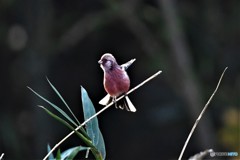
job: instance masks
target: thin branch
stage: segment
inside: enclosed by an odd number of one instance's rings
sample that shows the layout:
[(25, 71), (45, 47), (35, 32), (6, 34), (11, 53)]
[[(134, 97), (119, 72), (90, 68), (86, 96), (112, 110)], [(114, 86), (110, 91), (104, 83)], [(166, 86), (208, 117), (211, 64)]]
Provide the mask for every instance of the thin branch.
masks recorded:
[(4, 153), (2, 153), (0, 157), (0, 160), (2, 160), (4, 155)]
[(213, 151), (214, 153), (213, 149), (208, 149), (206, 150), (194, 155), (195, 156), (190, 157), (189, 160), (201, 160), (206, 156), (212, 153)]
[[(58, 147), (67, 139), (72, 135), (78, 130), (91, 120), (100, 114), (114, 104), (113, 103), (112, 101), (111, 103), (106, 106), (99, 111), (88, 119), (86, 120), (79, 126), (74, 130), (71, 132), (55, 145), (48, 153), (44, 158), (43, 160), (46, 160), (53, 151)], [(127, 92), (126, 95), (128, 95), (137, 89), (142, 86), (146, 83), (151, 80), (163, 72), (161, 71), (159, 71), (147, 79), (145, 80), (141, 83)], [(117, 98), (115, 102), (119, 101), (120, 100), (126, 96), (124, 95)]]
[(221, 75), (221, 76), (215, 89), (211, 96), (205, 105), (199, 116), (195, 122), (187, 139), (185, 142), (184, 146), (183, 147), (180, 155), (178, 159), (179, 160), (181, 160), (184, 152), (189, 141), (194, 131), (200, 120), (205, 112), (211, 101), (218, 89), (220, 85), (222, 79), (228, 67), (226, 67)]

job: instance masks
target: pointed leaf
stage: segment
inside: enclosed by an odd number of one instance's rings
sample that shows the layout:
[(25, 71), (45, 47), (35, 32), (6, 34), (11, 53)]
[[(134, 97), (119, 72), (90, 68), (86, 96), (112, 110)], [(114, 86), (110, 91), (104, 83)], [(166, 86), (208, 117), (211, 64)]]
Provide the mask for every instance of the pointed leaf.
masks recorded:
[(89, 149), (87, 148), (89, 147), (78, 146), (76, 147), (74, 147), (69, 149), (65, 151), (61, 154), (61, 160), (66, 160), (64, 159), (69, 160), (73, 160), (76, 155), (81, 151)]
[(70, 108), (66, 102), (58, 91), (55, 87), (53, 84), (52, 86), (52, 84), (48, 78), (46, 78), (48, 82), (52, 88), (55, 92), (65, 105), (69, 111), (75, 119), (78, 124), (79, 126), (80, 124), (80, 123)]
[[(89, 98), (87, 93), (85, 89), (83, 87), (81, 88), (82, 94), (82, 101), (83, 105), (84, 119), (86, 120), (96, 113), (95, 110), (95, 109), (90, 99)], [(98, 121), (96, 117), (91, 120), (91, 121), (86, 124), (86, 129), (89, 136), (92, 140), (94, 145), (95, 144), (96, 144), (99, 138), (99, 130)]]
[[(54, 160), (54, 156), (52, 152), (51, 154), (50, 154), (48, 159), (50, 160)], [(49, 144), (47, 146), (47, 151), (50, 152), (51, 148)]]
[[(105, 145), (103, 137), (101, 132), (99, 128), (97, 117), (94, 118), (86, 124), (86, 129), (89, 136), (92, 140), (94, 145), (102, 155), (103, 159), (105, 159), (106, 155)], [(83, 109), (84, 115), (84, 119), (86, 120), (88, 119), (96, 113), (95, 109), (92, 102), (89, 97), (86, 91), (83, 87), (81, 87), (82, 99)]]
[[(70, 125), (70, 124), (60, 117), (56, 115), (50, 111), (46, 108), (42, 106), (38, 106), (41, 108), (45, 110), (49, 115), (63, 124), (72, 130), (76, 129)], [(83, 132), (81, 134), (79, 131), (75, 131), (78, 136), (86, 143), (90, 143), (90, 137), (87, 135), (85, 135), (86, 131), (82, 128), (79, 129)]]
[(61, 153), (60, 149), (58, 149), (56, 157), (56, 160), (61, 160)]
[(33, 88), (28, 87), (30, 90), (40, 98), (49, 104), (60, 113), (73, 124), (76, 126), (78, 125), (60, 108), (54, 104), (49, 101), (45, 98), (32, 89)]

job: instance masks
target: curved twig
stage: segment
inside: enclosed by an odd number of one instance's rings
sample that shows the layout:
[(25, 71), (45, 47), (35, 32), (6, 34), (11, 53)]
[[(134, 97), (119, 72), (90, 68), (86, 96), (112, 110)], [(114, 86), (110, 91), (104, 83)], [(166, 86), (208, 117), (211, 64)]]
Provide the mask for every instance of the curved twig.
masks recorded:
[(181, 160), (184, 152), (189, 141), (194, 131), (200, 120), (205, 112), (211, 101), (213, 97), (217, 91), (220, 85), (222, 79), (228, 67), (226, 67), (221, 75), (221, 76), (215, 89), (211, 96), (205, 105), (199, 116), (195, 122), (190, 132), (188, 138), (187, 136), (187, 140), (186, 140), (181, 152), (180, 156), (179, 156), (178, 160)]

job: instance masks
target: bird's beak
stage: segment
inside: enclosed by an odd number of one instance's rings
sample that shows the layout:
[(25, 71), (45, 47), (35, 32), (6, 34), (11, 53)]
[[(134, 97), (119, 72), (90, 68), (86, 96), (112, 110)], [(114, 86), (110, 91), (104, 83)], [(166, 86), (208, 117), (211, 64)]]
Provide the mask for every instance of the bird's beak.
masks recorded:
[(98, 63), (101, 64), (102, 64), (102, 60), (99, 60)]

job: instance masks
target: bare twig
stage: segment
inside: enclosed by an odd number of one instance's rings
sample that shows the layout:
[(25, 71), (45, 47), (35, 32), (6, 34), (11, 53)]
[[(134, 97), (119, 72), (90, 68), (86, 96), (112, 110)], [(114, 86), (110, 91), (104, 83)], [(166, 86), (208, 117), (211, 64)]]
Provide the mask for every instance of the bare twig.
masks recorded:
[[(79, 126), (74, 130), (71, 132), (55, 145), (48, 153), (43, 159), (44, 160), (46, 160), (53, 151), (58, 147), (67, 139), (72, 135), (78, 130), (91, 120), (100, 114), (114, 104), (113, 103), (112, 101), (111, 103), (106, 106), (99, 111), (95, 114), (86, 120)], [(153, 75), (138, 85), (127, 92), (126, 95), (127, 95), (131, 93), (137, 89), (142, 86), (146, 83), (151, 80), (163, 72), (161, 71), (159, 71)], [(115, 102), (116, 102), (122, 99), (125, 95), (122, 96), (118, 98), (117, 98)]]
[(4, 155), (4, 153), (2, 153), (0, 157), (0, 160), (2, 160)]
[(189, 160), (201, 160), (206, 156), (212, 153), (213, 151), (214, 153), (213, 149), (208, 149), (206, 150), (201, 152), (189, 158)]
[(187, 140), (186, 140), (181, 152), (180, 156), (179, 156), (178, 160), (181, 160), (182, 157), (188, 143), (193, 133), (201, 118), (205, 112), (211, 101), (213, 97), (217, 91), (221, 82), (222, 78), (223, 78), (224, 74), (228, 67), (226, 67), (221, 75), (221, 76), (215, 89), (211, 96), (205, 105), (199, 116), (195, 122), (191, 130), (191, 132), (190, 132), (188, 137)]

